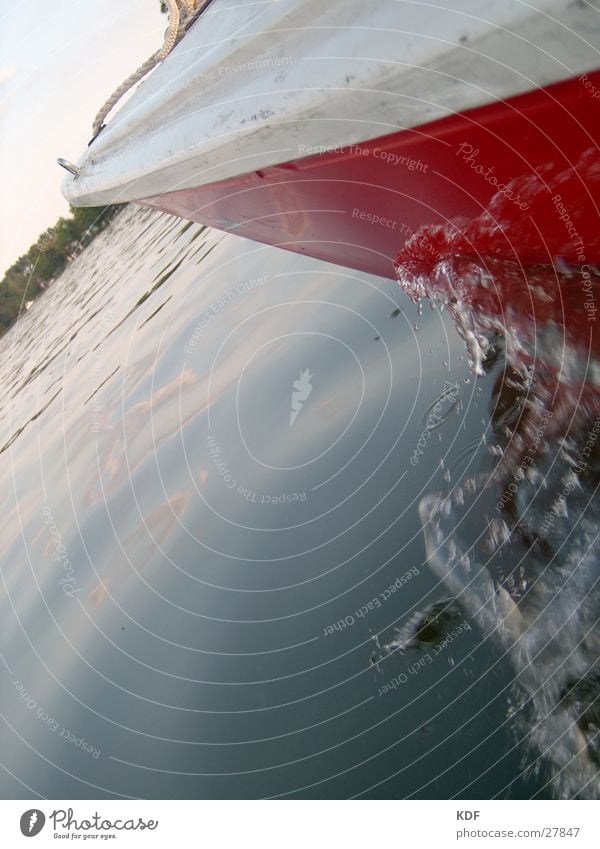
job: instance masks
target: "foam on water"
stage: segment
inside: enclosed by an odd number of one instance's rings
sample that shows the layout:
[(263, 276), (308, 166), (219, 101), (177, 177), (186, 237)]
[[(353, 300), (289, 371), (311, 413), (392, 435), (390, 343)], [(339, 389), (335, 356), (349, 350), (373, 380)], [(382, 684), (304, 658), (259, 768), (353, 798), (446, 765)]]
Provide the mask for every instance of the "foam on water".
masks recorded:
[(600, 478), (600, 359), (594, 321), (600, 279), (593, 268), (572, 266), (559, 259), (551, 264), (524, 266), (519, 261), (477, 252), (494, 241), (483, 218), (467, 232), (456, 225), (429, 227), (411, 237), (398, 259), (398, 280), (413, 302), (428, 297), (448, 308), (464, 341), (472, 370), (479, 375), (503, 363), (493, 394), (492, 424), (494, 433), (488, 469), (443, 492), (429, 493), (419, 505), (430, 565), (459, 603), (509, 658), (515, 674), (513, 715), (515, 733), (527, 748), (527, 758), (548, 779), (557, 797), (597, 798), (600, 793), (599, 750), (600, 640), (597, 625), (600, 614), (598, 539), (600, 519), (597, 491)]

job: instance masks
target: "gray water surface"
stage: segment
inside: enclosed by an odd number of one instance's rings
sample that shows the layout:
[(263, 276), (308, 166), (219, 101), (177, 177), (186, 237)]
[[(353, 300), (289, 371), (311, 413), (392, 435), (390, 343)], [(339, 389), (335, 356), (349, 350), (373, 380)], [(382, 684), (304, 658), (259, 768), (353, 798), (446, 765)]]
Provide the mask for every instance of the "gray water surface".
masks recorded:
[[(465, 347), (448, 312), (412, 305), (394, 281), (374, 278), (216, 232), (150, 211), (128, 207), (63, 274), (0, 343), (0, 372), (5, 395), (0, 414), (2, 661), (0, 665), (2, 796), (10, 798), (248, 798), (267, 797), (480, 798), (549, 795), (543, 776), (523, 772), (532, 758), (511, 723), (511, 667), (467, 613), (458, 617), (454, 636), (413, 655), (387, 654), (371, 662), (400, 626), (448, 592), (427, 562), (418, 504), (423, 497), (480, 472), (489, 460), (490, 405), (500, 364), (477, 379), (468, 368)], [(475, 528), (482, 517), (471, 512), (465, 521)]]

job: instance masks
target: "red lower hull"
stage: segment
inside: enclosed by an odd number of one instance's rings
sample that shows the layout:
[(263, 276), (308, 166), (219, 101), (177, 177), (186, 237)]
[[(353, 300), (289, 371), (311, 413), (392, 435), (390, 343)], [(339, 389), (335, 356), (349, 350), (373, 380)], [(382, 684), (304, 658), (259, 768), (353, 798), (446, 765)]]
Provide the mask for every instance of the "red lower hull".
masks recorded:
[(600, 263), (600, 162), (597, 145), (600, 128), (600, 71), (580, 79), (574, 79), (526, 94), (348, 148), (313, 155), (214, 184), (174, 192), (145, 200), (147, 205), (253, 239), (363, 271), (394, 278), (395, 261), (407, 238), (425, 228), (442, 225), (461, 252), (515, 258), (526, 263), (548, 263), (559, 257), (576, 264)]

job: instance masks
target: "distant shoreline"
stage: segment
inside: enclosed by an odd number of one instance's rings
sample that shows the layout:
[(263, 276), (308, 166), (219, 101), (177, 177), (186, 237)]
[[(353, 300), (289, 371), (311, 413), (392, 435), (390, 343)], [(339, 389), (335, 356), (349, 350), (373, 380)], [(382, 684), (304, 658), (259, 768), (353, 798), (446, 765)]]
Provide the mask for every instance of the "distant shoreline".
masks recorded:
[(63, 217), (41, 234), (36, 242), (9, 267), (0, 283), (0, 338), (14, 325), (22, 313), (28, 309), (32, 303), (65, 269), (75, 257), (79, 255), (127, 204), (121, 204), (103, 207), (83, 208), (70, 207), (70, 217)]

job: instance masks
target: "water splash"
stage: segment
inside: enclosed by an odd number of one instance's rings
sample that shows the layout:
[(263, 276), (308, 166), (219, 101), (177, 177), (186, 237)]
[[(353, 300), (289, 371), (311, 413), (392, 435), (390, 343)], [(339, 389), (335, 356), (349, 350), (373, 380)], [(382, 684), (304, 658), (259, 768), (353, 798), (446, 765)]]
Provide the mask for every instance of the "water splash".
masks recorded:
[(488, 471), (469, 478), (443, 492), (430, 493), (421, 500), (420, 511), (429, 562), (450, 593), (509, 658), (515, 674), (511, 719), (521, 741), (529, 747), (528, 763), (544, 773), (558, 798), (600, 798), (598, 698), (600, 694), (600, 638), (597, 627), (600, 616), (598, 538), (600, 526), (600, 506), (597, 495), (600, 478), (600, 356), (595, 319), (600, 293), (598, 270), (584, 263), (578, 267), (559, 258), (548, 264), (523, 265), (519, 260), (499, 257), (493, 248), (505, 237), (487, 214), (470, 223), (424, 228), (407, 242), (398, 259), (398, 280), (414, 303), (430, 297), (448, 309), (465, 344), (471, 369), (479, 376), (493, 369), (498, 373), (492, 397)]
[(453, 597), (444, 597), (412, 615), (404, 625), (396, 629), (394, 638), (382, 646), (379, 654), (373, 656), (373, 661), (377, 664), (384, 656), (392, 654), (406, 655), (414, 651), (422, 651), (442, 640), (452, 625), (462, 620), (463, 614), (454, 602)]

